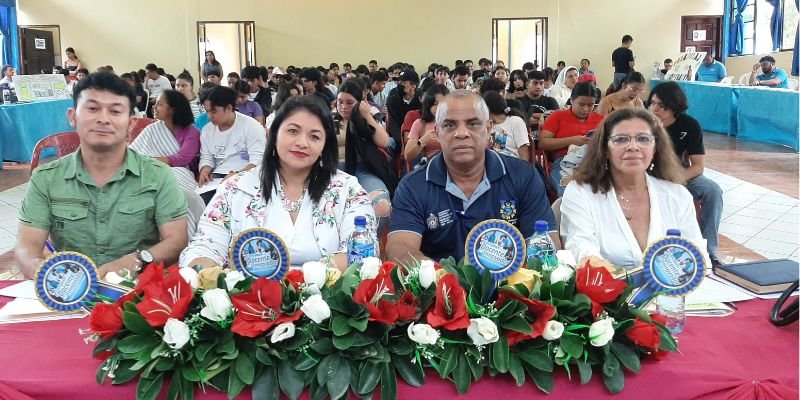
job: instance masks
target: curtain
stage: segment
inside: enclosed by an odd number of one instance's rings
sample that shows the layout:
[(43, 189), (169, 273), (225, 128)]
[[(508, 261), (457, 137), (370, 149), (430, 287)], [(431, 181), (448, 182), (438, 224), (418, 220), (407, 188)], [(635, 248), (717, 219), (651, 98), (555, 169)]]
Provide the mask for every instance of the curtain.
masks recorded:
[(767, 0), (768, 3), (774, 7), (770, 25), (770, 30), (772, 37), (772, 51), (780, 51), (783, 34), (783, 19), (782, 0)]
[(3, 63), (12, 65), (18, 70), (20, 66), (18, 43), (18, 32), (16, 14), (16, 9), (12, 0), (8, 7), (9, 1), (5, 0), (0, 0), (0, 31), (3, 36), (3, 52), (2, 57)]
[(747, 6), (748, 0), (733, 0), (736, 4), (736, 10), (734, 14), (733, 22), (730, 26), (729, 45), (729, 55), (741, 55), (743, 51), (743, 34), (744, 24), (742, 16), (743, 10)]
[[(793, 54), (792, 68), (791, 75), (800, 76), (800, 53), (799, 55), (800, 47), (800, 27), (799, 25), (796, 34), (794, 47)], [(796, 6), (800, 11), (800, 0), (795, 0)]]

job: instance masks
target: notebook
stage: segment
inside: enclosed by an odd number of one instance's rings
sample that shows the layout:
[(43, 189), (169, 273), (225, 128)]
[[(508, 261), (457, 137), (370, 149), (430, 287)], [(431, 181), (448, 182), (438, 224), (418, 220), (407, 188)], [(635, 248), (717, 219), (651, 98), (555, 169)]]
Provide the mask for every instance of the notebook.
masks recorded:
[(778, 293), (787, 289), (791, 284), (799, 279), (800, 273), (800, 264), (795, 261), (787, 259), (781, 259), (779, 260), (772, 260), (723, 265), (715, 267), (714, 272), (717, 276), (743, 287), (755, 293), (760, 294)]

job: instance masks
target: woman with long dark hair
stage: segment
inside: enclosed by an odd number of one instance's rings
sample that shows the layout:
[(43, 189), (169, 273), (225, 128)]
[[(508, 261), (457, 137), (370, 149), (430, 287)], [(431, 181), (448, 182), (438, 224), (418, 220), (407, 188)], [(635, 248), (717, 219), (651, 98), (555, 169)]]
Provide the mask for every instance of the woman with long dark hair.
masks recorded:
[(492, 130), (489, 140), (489, 147), (501, 154), (525, 160), (529, 160), (530, 156), (528, 132), (523, 115), (517, 110), (509, 107), (504, 97), (498, 91), (488, 91), (481, 94), (489, 110)]
[(293, 266), (301, 266), (304, 262), (326, 259), (330, 254), (335, 267), (346, 269), (346, 253), (347, 240), (354, 229), (354, 217), (365, 216), (369, 233), (375, 239), (375, 221), (369, 197), (354, 177), (338, 171), (338, 149), (334, 124), (328, 107), (314, 96), (299, 96), (288, 99), (277, 113), (271, 129), (261, 165), (251, 170), (234, 175), (222, 184), (199, 221), (197, 232), (181, 255), (180, 266), (227, 267), (230, 242), (244, 230), (259, 227), (267, 227), (279, 236), (288, 248)]
[(424, 152), (424, 156), (429, 159), (433, 156), (441, 151), (441, 146), (439, 142), (435, 120), (436, 111), (440, 102), (444, 101), (445, 96), (450, 92), (446, 86), (441, 84), (435, 84), (426, 90), (422, 97), (422, 105), (420, 118), (414, 121), (408, 136), (408, 141), (405, 147), (404, 153), (406, 160), (412, 163), (420, 154)]
[[(213, 72), (216, 77), (220, 78), (225, 75), (223, 75), (223, 69), (221, 64), (217, 60), (213, 51), (209, 50), (205, 52), (205, 60), (201, 67), (202, 79), (207, 82), (209, 73)], [(214, 83), (219, 84), (219, 81)]]

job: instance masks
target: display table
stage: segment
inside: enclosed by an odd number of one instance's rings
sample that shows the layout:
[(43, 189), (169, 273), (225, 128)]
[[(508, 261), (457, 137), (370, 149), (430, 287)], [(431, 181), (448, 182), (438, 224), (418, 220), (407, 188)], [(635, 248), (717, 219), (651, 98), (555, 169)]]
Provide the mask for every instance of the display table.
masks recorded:
[(28, 103), (6, 104), (0, 105), (0, 160), (23, 162), (29, 162), (36, 143), (43, 138), (56, 133), (75, 130), (69, 124), (66, 114), (67, 109), (73, 105), (73, 100), (69, 99), (43, 100)]
[[(510, 377), (483, 377), (462, 399), (512, 399), (523, 398), (584, 399), (608, 398), (627, 399), (790, 399), (798, 397), (798, 323), (780, 328), (772, 326), (768, 320), (768, 313), (773, 301), (753, 300), (739, 304), (739, 310), (731, 316), (723, 318), (689, 317), (685, 330), (678, 338), (681, 353), (671, 353), (662, 361), (643, 360), (641, 373), (635, 374), (626, 372), (625, 389), (619, 396), (608, 394), (596, 370), (591, 381), (586, 385), (568, 381), (565, 372), (556, 372), (553, 392), (546, 397), (528, 380), (523, 387), (517, 387)], [(132, 382), (122, 386), (98, 385), (95, 381), (95, 373), (100, 362), (91, 358), (92, 344), (85, 344), (77, 330), (88, 328), (88, 318), (7, 325), (0, 326), (0, 400), (134, 399), (137, 385)], [(398, 387), (398, 399), (435, 399), (456, 398), (457, 393), (451, 382), (444, 381), (433, 371), (429, 369), (423, 388), (410, 387), (400, 380)], [(208, 387), (208, 393), (196, 392), (196, 399), (224, 399), (225, 395)], [(239, 397), (250, 399), (249, 390)], [(0, 306), (10, 300), (0, 297)], [(0, 287), (7, 286), (10, 282), (0, 282)], [(161, 399), (167, 393), (165, 384)], [(573, 370), (573, 377), (577, 378), (577, 370)]]
[[(778, 144), (787, 146), (800, 153), (798, 141), (800, 134), (800, 92), (784, 89), (774, 89), (703, 82), (674, 81), (684, 90), (689, 102), (687, 114), (698, 120), (702, 128), (707, 131), (727, 134), (741, 140)], [(651, 89), (664, 81), (653, 79), (649, 82)]]

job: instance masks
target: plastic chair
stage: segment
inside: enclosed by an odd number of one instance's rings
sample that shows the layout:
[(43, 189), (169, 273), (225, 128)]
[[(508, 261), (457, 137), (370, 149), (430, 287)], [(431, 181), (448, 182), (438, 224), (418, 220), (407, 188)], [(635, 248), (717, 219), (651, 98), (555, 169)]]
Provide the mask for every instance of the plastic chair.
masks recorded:
[(725, 84), (731, 84), (734, 77), (732, 76), (726, 76), (726, 77), (722, 79), (720, 83)]
[(788, 86), (787, 84), (789, 90), (793, 90), (797, 89), (798, 85), (798, 81), (797, 79), (789, 78), (787, 81)]
[(142, 132), (144, 128), (156, 121), (155, 119), (147, 118), (139, 118), (129, 129), (129, 138), (127, 142), (132, 143), (136, 138)]
[(743, 85), (748, 85), (751, 73), (745, 73), (739, 77), (738, 84)]
[(205, 204), (201, 196), (192, 190), (182, 189), (183, 192), (186, 197), (188, 207), (187, 220), (187, 230), (190, 238), (194, 235), (199, 221), (205, 209)]
[(30, 169), (31, 174), (39, 165), (41, 152), (46, 148), (56, 148), (57, 152), (57, 157), (60, 158), (76, 151), (81, 143), (77, 132), (63, 132), (48, 136), (38, 141), (33, 151)]

